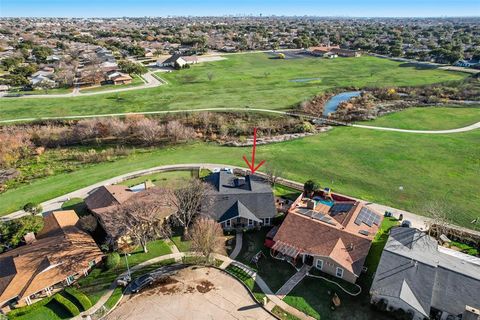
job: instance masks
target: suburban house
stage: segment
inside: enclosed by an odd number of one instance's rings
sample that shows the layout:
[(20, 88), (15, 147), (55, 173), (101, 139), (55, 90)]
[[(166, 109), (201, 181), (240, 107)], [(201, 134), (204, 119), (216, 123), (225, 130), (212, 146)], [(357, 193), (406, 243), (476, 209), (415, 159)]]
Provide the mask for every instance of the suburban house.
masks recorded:
[(361, 202), (325, 191), (321, 191), (314, 194), (313, 198), (306, 198), (303, 194), (294, 202), (282, 224), (274, 235), (269, 235), (273, 241), (266, 243), (271, 249), (273, 255), (294, 264), (302, 263), (316, 268), (326, 273), (343, 279), (354, 284), (363, 270), (364, 262), (367, 256), (373, 239), (378, 230), (383, 217), (372, 211)]
[(118, 85), (129, 84), (132, 82), (132, 77), (128, 74), (116, 71), (107, 75), (107, 81), (113, 83), (114, 85)]
[(107, 73), (117, 71), (119, 70), (118, 64), (116, 62), (106, 61), (100, 64), (100, 68), (103, 73)]
[(332, 53), (337, 55), (341, 57), (359, 57), (361, 56), (361, 52), (360, 51), (345, 49), (337, 48), (333, 48), (331, 51)]
[(161, 59), (157, 60), (156, 65), (158, 67), (170, 67), (174, 68), (176, 67), (181, 68), (188, 64), (189, 65), (198, 63), (198, 58), (195, 56), (182, 56), (179, 54), (175, 54), (165, 59)]
[(136, 201), (146, 202), (161, 199), (165, 199), (165, 203), (164, 210), (161, 214), (165, 220), (174, 213), (174, 209), (170, 204), (167, 198), (170, 194), (166, 193), (164, 189), (156, 187), (149, 181), (129, 188), (121, 185), (114, 185), (102, 186), (93, 191), (85, 200), (88, 209), (97, 219), (105, 234), (106, 238), (113, 247), (116, 248), (121, 245), (129, 242), (128, 238), (122, 237), (123, 231), (113, 215), (114, 211), (118, 209), (121, 205), (127, 205), (131, 202)]
[(213, 186), (209, 198), (211, 202), (211, 207), (207, 214), (219, 222), (223, 229), (229, 230), (238, 228), (245, 229), (271, 225), (272, 218), (276, 216), (276, 211), (274, 195), (270, 184), (260, 177), (253, 175), (248, 175), (244, 177), (237, 177), (233, 173), (226, 171), (219, 171), (211, 174), (204, 179)]
[(52, 212), (44, 217), (44, 227), (37, 235), (29, 234), (25, 237), (27, 244), (1, 254), (0, 255), (0, 308), (7, 313), (11, 306), (22, 306), (51, 295), (62, 288), (71, 284), (80, 277), (87, 274), (92, 267), (101, 261), (103, 255), (94, 240), (86, 233), (77, 227), (79, 219), (74, 210)]
[(371, 296), (371, 302), (377, 305), (381, 305), (388, 310), (401, 308), (406, 312), (413, 314), (413, 319), (417, 320), (426, 319), (433, 317), (437, 319), (480, 319), (480, 259), (438, 245), (435, 239), (416, 229), (399, 227), (391, 230), (390, 235), (382, 254), (370, 292)]
[(315, 47), (311, 47), (307, 49), (306, 53), (310, 54), (314, 56), (326, 57), (327, 55), (331, 54), (333, 48), (334, 49), (339, 48), (339, 46), (317, 46)]

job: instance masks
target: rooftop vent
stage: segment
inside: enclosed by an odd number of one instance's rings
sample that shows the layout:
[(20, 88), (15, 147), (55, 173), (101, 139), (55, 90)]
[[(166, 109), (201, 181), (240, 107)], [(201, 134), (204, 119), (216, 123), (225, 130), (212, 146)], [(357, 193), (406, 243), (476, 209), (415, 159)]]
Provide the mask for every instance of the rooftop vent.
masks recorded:
[(234, 183), (235, 187), (240, 187), (244, 185), (245, 185), (246, 182), (244, 177), (239, 177), (234, 179)]
[(26, 244), (30, 244), (36, 241), (36, 238), (34, 233), (32, 232), (30, 232), (24, 235), (24, 239)]

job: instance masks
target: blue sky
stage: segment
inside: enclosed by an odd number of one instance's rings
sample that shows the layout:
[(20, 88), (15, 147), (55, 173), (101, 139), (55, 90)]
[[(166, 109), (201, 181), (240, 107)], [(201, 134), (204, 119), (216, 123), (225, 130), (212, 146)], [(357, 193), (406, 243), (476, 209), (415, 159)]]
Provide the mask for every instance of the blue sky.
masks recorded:
[(239, 0), (235, 1), (223, 0), (183, 0), (179, 1), (147, 0), (0, 0), (0, 17), (107, 17), (136, 16), (166, 16), (193, 15), (197, 16), (214, 15), (240, 15), (244, 14), (283, 15), (336, 16), (357, 17), (404, 17), (411, 16), (415, 17), (428, 16), (480, 16), (480, 0), (382, 0), (343, 0), (339, 1), (325, 0)]

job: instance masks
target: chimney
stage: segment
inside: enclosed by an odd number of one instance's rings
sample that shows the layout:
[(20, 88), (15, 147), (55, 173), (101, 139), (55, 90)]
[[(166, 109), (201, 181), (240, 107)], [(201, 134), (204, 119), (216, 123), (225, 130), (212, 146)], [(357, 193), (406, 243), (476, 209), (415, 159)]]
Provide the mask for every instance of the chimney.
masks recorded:
[(313, 210), (315, 207), (315, 201), (311, 199), (309, 199), (306, 201), (306, 205), (307, 209), (309, 209)]
[(245, 185), (246, 181), (244, 177), (239, 177), (234, 179), (234, 183), (235, 187), (240, 187), (244, 185)]
[(30, 244), (36, 241), (36, 238), (34, 233), (32, 232), (30, 232), (24, 235), (24, 241), (27, 243), (25, 244)]
[(466, 305), (465, 308), (465, 310), (462, 315), (462, 320), (479, 320), (480, 318), (480, 310), (470, 306)]

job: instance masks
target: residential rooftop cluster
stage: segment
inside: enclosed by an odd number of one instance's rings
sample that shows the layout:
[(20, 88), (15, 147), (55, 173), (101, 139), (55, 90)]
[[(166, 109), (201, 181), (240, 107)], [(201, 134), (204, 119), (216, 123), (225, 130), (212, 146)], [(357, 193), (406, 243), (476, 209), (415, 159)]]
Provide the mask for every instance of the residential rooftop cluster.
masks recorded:
[[(271, 257), (262, 256), (262, 250), (251, 258), (260, 269), (263, 259), (274, 259), (299, 270), (287, 283), (299, 275), (298, 281), (313, 281), (305, 278), (314, 275), (335, 283), (341, 288), (347, 284), (369, 291), (370, 301), (375, 308), (393, 316), (401, 313), (411, 319), (480, 319), (480, 258), (462, 253), (439, 245), (443, 241), (449, 241), (444, 234), (438, 240), (406, 223), (388, 230), (382, 230), (383, 219), (392, 219), (388, 213), (384, 215), (371, 208), (366, 202), (332, 192), (330, 188), (310, 190), (307, 186), (293, 202), (277, 197), (265, 175), (245, 175), (245, 171), (219, 168), (200, 179), (201, 183), (190, 189), (186, 187), (170, 190), (157, 186), (149, 180), (129, 187), (120, 184), (102, 186), (91, 190), (85, 200), (85, 211), (81, 218), (92, 217), (98, 222), (97, 230), (83, 231), (79, 218), (73, 210), (48, 213), (43, 216), (44, 226), (37, 234), (27, 233), (23, 244), (0, 254), (0, 302), (3, 312), (33, 303), (58, 292), (75, 282), (103, 260), (104, 254), (95, 242), (102, 243), (106, 238), (109, 249), (102, 245), (102, 251), (116, 250), (130, 246), (137, 227), (131, 222), (124, 224), (124, 215), (139, 215), (146, 226), (151, 224), (141, 206), (156, 210), (161, 207), (154, 220), (166, 225), (173, 223), (179, 211), (185, 210), (185, 204), (194, 205), (195, 201), (189, 202), (200, 188), (205, 188), (200, 199), (197, 215), (216, 221), (226, 234), (233, 232), (248, 234), (268, 230), (264, 241)], [(383, 251), (373, 250), (380, 255), (376, 265), (369, 264), (377, 271), (368, 270), (367, 257), (372, 254), (372, 244), (385, 236), (389, 236)], [(364, 287), (367, 277), (372, 286)], [(281, 296), (282, 286), (276, 294)]]

